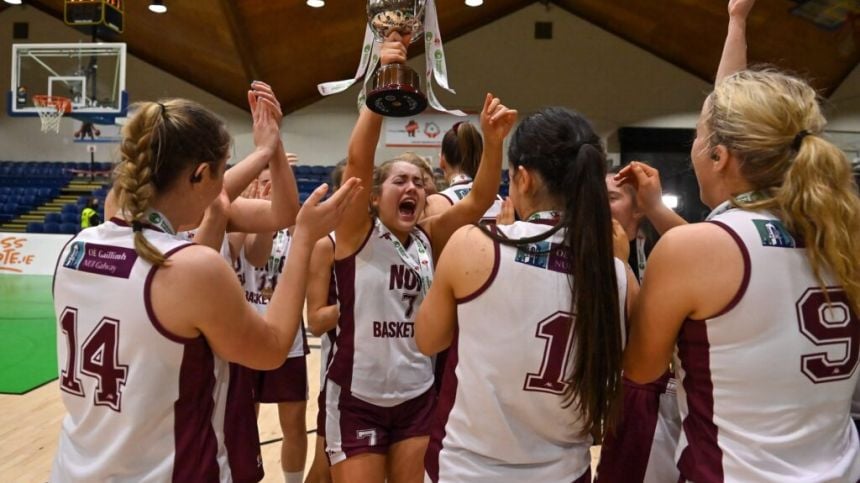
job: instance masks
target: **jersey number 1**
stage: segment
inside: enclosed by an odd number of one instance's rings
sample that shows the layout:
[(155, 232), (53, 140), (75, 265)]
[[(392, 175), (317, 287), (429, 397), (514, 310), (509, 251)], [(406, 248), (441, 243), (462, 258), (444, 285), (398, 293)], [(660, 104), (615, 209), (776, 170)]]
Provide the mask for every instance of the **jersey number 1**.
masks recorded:
[(78, 359), (80, 355), (80, 373), (95, 378), (98, 382), (94, 399), (95, 405), (107, 406), (116, 411), (120, 411), (122, 391), (129, 367), (118, 363), (118, 350), (119, 320), (104, 317), (79, 347), (77, 331), (77, 308), (67, 307), (63, 310), (60, 320), (61, 328), (65, 337), (68, 349), (66, 362), (61, 375), (61, 390), (80, 397), (85, 397), (78, 371)]
[(543, 352), (540, 370), (536, 373), (527, 373), (524, 384), (523, 390), (528, 391), (544, 392), (554, 394), (564, 394), (569, 384), (564, 381), (571, 347), (572, 337), (571, 323), (572, 319), (571, 314), (564, 312), (558, 312), (538, 323), (535, 336), (545, 340), (545, 347)]

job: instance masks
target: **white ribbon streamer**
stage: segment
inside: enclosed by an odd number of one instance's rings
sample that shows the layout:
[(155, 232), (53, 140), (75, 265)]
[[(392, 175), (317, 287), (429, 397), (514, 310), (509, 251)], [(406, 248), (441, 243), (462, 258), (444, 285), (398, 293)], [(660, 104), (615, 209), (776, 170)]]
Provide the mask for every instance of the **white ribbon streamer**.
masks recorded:
[[(449, 85), (447, 74), (447, 67), (434, 0), (426, 0), (425, 7), (424, 37), (425, 43), (425, 69), (426, 93), (430, 107), (438, 111), (458, 116), (468, 116), (465, 112), (458, 110), (450, 110), (444, 107), (436, 96), (433, 87), (433, 78), (440, 87), (453, 94), (457, 94)], [(365, 80), (357, 99), (359, 109), (365, 104), (367, 88), (379, 59), (381, 44), (375, 41), (369, 22), (366, 27), (361, 59), (355, 75), (352, 79), (348, 79), (318, 84), (318, 90), (322, 96), (326, 96), (342, 92), (350, 87), (364, 76)]]

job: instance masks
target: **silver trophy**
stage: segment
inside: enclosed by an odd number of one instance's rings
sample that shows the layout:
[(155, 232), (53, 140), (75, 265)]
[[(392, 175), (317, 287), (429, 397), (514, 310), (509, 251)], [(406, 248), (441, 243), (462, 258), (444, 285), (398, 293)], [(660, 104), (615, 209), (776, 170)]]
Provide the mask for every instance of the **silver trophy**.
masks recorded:
[[(406, 117), (415, 115), (425, 110), (428, 104), (427, 97), (420, 91), (420, 76), (411, 68), (402, 64), (382, 65), (375, 73), (371, 83), (371, 88), (366, 101), (368, 108), (380, 115), (394, 117)], [(368, 0), (367, 5), (368, 24), (378, 42), (384, 41), (391, 33), (396, 32), (413, 42), (423, 37), (425, 8), (425, 0)]]

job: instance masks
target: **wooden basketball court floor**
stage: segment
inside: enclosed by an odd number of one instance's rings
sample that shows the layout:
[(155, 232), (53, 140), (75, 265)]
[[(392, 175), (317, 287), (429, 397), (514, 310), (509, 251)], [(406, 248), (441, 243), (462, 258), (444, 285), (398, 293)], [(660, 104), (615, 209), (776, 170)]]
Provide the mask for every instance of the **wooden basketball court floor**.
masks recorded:
[[(61, 400), (57, 381), (54, 380), (23, 395), (0, 394), (0, 481), (22, 483), (41, 483), (48, 480), (52, 462), (57, 445), (60, 426), (65, 412)], [(281, 436), (276, 404), (265, 404), (261, 406), (258, 422), (264, 466), (266, 475), (263, 481), (275, 483), (284, 481), (280, 466), (280, 444)], [(307, 361), (310, 392), (306, 415), (306, 426), (308, 430), (308, 451), (306, 470), (311, 466), (316, 439), (317, 396), (319, 392), (320, 351), (318, 338), (310, 337), (308, 342), (312, 349)], [(600, 447), (592, 447), (592, 468), (596, 465)]]

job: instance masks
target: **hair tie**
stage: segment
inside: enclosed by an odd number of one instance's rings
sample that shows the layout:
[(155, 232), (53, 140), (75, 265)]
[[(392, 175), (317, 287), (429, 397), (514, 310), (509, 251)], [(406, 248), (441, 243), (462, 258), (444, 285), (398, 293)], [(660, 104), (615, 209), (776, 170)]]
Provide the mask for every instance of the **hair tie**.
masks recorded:
[(803, 139), (807, 136), (812, 134), (806, 130), (801, 130), (795, 137), (791, 146), (794, 151), (799, 151), (802, 144)]
[(139, 221), (132, 221), (132, 228), (133, 232), (142, 232), (143, 228), (143, 224)]

